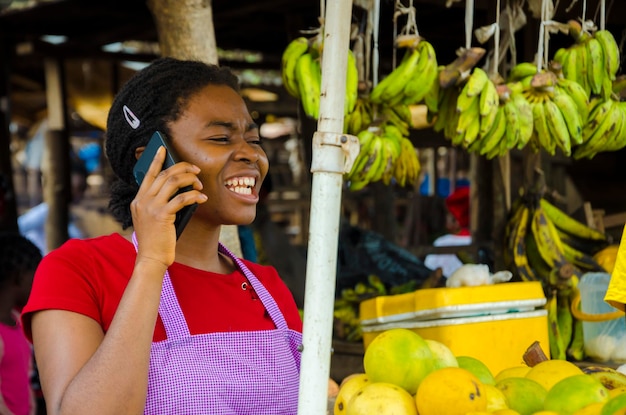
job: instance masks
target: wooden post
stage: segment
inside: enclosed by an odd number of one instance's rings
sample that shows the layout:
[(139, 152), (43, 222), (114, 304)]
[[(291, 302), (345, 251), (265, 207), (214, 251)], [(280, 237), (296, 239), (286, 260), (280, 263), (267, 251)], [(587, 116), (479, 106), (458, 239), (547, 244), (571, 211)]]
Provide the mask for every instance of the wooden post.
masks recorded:
[(69, 209), (71, 198), (70, 163), (70, 148), (69, 139), (66, 128), (66, 115), (63, 73), (61, 62), (57, 59), (47, 58), (44, 63), (48, 117), (48, 131), (44, 139), (45, 147), (42, 163), (43, 186), (44, 200), (48, 205), (49, 210), (45, 226), (46, 241), (48, 250), (57, 248), (68, 239)]
[[(159, 38), (159, 44), (162, 56), (169, 56), (180, 59), (200, 60), (212, 64), (218, 64), (218, 57), (214, 29), (212, 8), (211, 3), (203, 0), (148, 0), (147, 4), (153, 15)], [(220, 236), (220, 242), (239, 257), (243, 256), (237, 228), (237, 225), (222, 225)]]

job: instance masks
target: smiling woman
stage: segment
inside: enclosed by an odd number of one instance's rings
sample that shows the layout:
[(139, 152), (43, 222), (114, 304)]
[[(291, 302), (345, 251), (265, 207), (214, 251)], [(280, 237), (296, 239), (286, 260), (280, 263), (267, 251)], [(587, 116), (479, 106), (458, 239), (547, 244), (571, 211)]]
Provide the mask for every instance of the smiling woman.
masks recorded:
[[(116, 178), (111, 190), (110, 209), (122, 226), (133, 231), (127, 238), (117, 233), (92, 239), (70, 241), (47, 256), (36, 273), (31, 296), (22, 316), (27, 335), (32, 338), (49, 413), (124, 413), (166, 414), (199, 413), (224, 414), (296, 413), (297, 404), (302, 324), (292, 295), (273, 267), (263, 266), (237, 258), (218, 241), (221, 225), (248, 225), (255, 219), (260, 187), (270, 167), (258, 131), (239, 92), (237, 78), (227, 69), (198, 62), (161, 58), (130, 78), (115, 98), (107, 120), (106, 153)], [(154, 131), (161, 131), (182, 161), (162, 170), (166, 150), (158, 149), (139, 187), (132, 170)], [(174, 223), (177, 212), (191, 204), (199, 204), (181, 235), (177, 240)]]

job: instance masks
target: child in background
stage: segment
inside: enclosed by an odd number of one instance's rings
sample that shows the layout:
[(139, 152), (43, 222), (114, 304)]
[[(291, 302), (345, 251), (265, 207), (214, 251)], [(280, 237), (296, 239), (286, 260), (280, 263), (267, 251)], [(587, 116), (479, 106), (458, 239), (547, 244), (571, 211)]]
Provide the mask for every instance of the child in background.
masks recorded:
[(19, 315), (29, 296), (35, 271), (42, 258), (40, 251), (34, 244), (18, 233), (2, 232), (0, 236), (0, 408), (0, 414), (21, 415), (31, 415), (36, 413), (36, 405), (30, 379), (33, 369), (32, 348), (23, 333), (19, 321)]

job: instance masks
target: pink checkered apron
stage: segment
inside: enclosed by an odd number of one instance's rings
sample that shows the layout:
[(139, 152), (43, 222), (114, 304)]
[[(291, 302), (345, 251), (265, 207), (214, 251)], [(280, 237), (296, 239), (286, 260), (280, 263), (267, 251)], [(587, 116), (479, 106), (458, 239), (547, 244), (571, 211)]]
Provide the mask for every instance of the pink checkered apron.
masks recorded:
[(174, 291), (168, 271), (164, 277), (159, 313), (167, 334), (167, 340), (152, 343), (147, 401), (144, 414), (209, 415), (227, 414), (231, 415), (296, 414), (302, 338), (301, 334), (289, 328), (274, 299), (249, 269), (225, 247), (220, 244), (219, 250), (233, 259), (249, 281), (276, 326), (273, 330), (237, 332), (223, 332), (195, 335), (191, 335)]

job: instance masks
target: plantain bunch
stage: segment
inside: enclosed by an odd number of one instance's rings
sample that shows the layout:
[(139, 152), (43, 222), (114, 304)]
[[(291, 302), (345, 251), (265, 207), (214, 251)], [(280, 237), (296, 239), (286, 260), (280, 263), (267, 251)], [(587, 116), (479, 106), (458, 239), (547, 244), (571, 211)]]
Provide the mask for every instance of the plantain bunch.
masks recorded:
[[(319, 109), (321, 90), (321, 61), (323, 45), (319, 36), (310, 39), (302, 36), (294, 39), (289, 43), (283, 52), (281, 59), (281, 76), (284, 86), (288, 93), (301, 101), (305, 114), (310, 117), (315, 119), (319, 118)], [(359, 75), (355, 56), (352, 51), (348, 49), (344, 115), (353, 111), (357, 102), (358, 94)]]
[(582, 360), (584, 356), (584, 347), (582, 333), (582, 322), (574, 317), (571, 309), (579, 278), (584, 272), (606, 272), (593, 256), (609, 244), (605, 234), (588, 226), (569, 215), (542, 195), (528, 194), (517, 198), (506, 225), (505, 234), (504, 261), (517, 279), (524, 281), (540, 281), (543, 285), (547, 300), (550, 347), (552, 359)]

